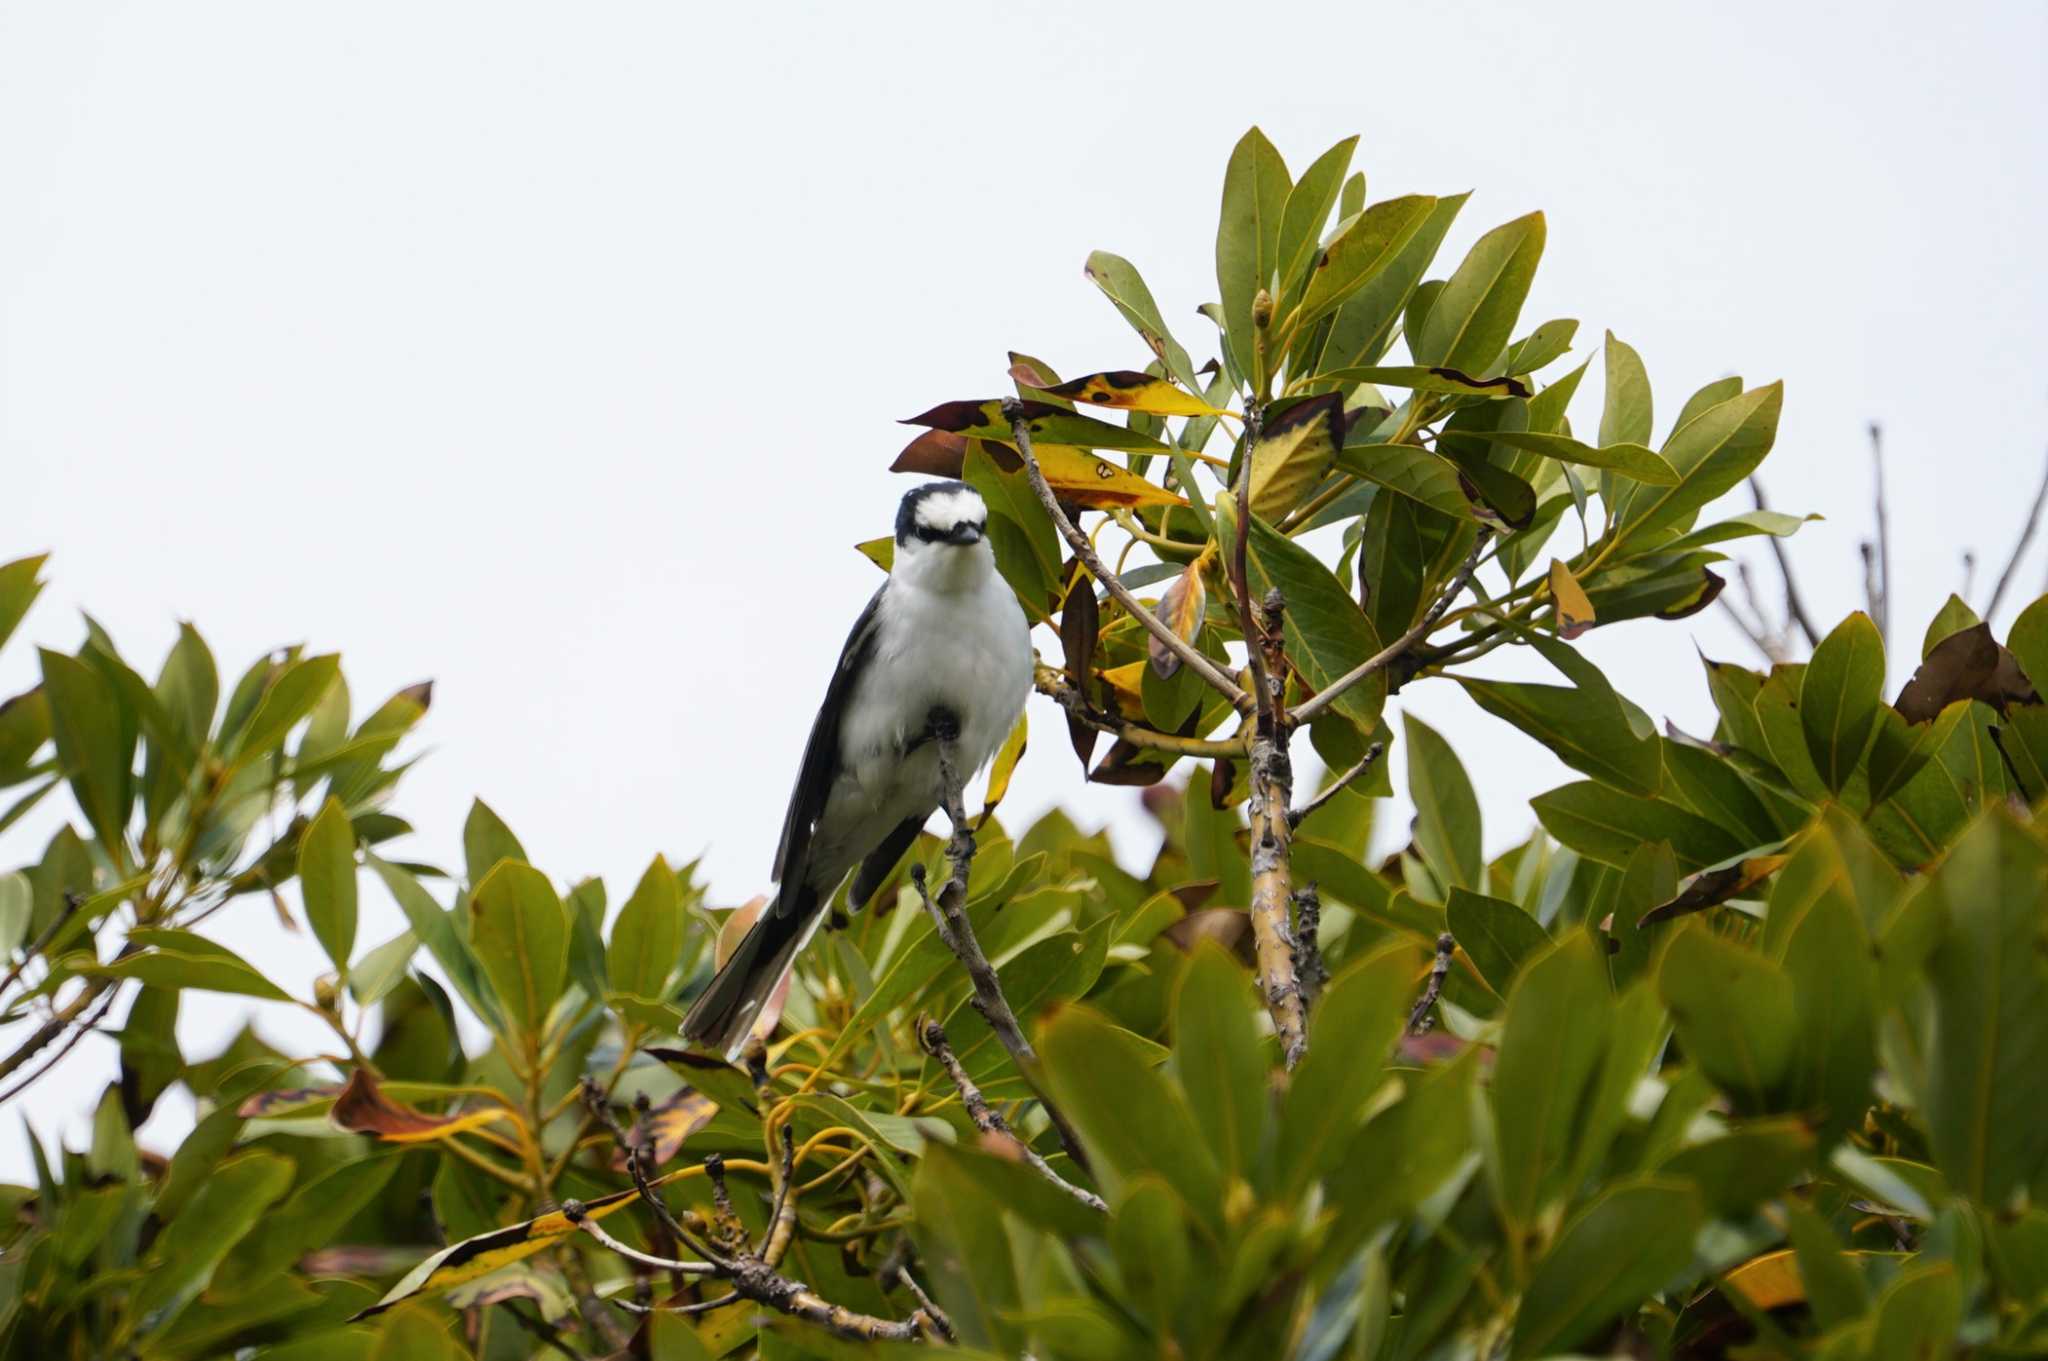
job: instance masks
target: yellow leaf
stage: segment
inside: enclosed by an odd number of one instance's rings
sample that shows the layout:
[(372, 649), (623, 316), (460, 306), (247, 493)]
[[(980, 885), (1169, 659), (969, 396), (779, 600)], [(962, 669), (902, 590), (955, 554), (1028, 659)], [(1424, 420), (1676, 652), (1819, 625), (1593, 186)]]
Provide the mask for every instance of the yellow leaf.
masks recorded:
[(1019, 762), (1026, 749), (1028, 738), (1028, 718), (1022, 713), (993, 760), (984, 800), (984, 806), (977, 827), (988, 820), (1004, 797)]
[(1143, 669), (1147, 664), (1144, 660), (1100, 671), (1099, 678), (1114, 692), (1121, 712), (1128, 714), (1143, 714), (1141, 679)]
[[(1198, 560), (1187, 565), (1159, 601), (1158, 616), (1183, 640), (1193, 645), (1199, 635), (1203, 620), (1206, 594)], [(1181, 658), (1156, 637), (1148, 638), (1148, 657), (1155, 672), (1161, 679), (1170, 679), (1182, 666)]]
[(1728, 1272), (1724, 1278), (1724, 1288), (1732, 1289), (1743, 1296), (1756, 1309), (1766, 1312), (1804, 1302), (1806, 1298), (1794, 1251), (1786, 1249), (1757, 1257)]
[(1275, 523), (1287, 512), (1307, 499), (1329, 474), (1343, 439), (1345, 417), (1342, 394), (1329, 393), (1290, 404), (1266, 425), (1252, 451), (1250, 494), (1253, 515)]
[(1562, 560), (1552, 559), (1549, 571), (1549, 583), (1556, 610), (1556, 627), (1559, 637), (1568, 640), (1575, 639), (1592, 627), (1596, 621), (1592, 604), (1581, 584)]
[(1047, 483), (1063, 501), (1093, 509), (1130, 508), (1147, 505), (1185, 505), (1183, 499), (1153, 483), (1074, 445), (1034, 445), (1034, 452)]
[(1121, 370), (1093, 374), (1041, 389), (1077, 403), (1168, 416), (1214, 416), (1220, 414), (1215, 407), (1164, 379), (1137, 371)]

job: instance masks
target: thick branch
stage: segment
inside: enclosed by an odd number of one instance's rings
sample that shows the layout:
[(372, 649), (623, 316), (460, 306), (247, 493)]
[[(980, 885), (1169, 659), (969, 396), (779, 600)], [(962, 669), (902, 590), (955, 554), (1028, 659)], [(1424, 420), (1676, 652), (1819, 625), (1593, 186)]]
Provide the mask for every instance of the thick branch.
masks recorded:
[(1326, 710), (1346, 691), (1396, 661), (1430, 632), (1455, 599), (1467, 586), (1478, 566), (1481, 555), (1491, 537), (1491, 529), (1481, 528), (1469, 554), (1437, 600), (1419, 622), (1382, 650), (1333, 682), (1293, 711), (1293, 720), (1296, 725), (1310, 722)]
[[(1785, 586), (1787, 613), (1806, 638), (1810, 647), (1818, 646), (1821, 636), (1807, 612), (1799, 593), (1787, 550), (1777, 535), (1766, 535)], [(1765, 510), (1769, 508), (1760, 480), (1752, 475), (1749, 479), (1749, 485), (1757, 510)]]
[(1006, 398), (1002, 407), (1011, 424), (1013, 437), (1027, 476), (1038, 499), (1081, 563), (1140, 624), (1241, 712), (1250, 712), (1254, 701), (1204, 655), (1145, 607), (1098, 555), (1089, 540), (1061, 508), (1036, 459), (1027, 422), (1019, 403)]
[(1260, 990), (1274, 1024), (1286, 1065), (1291, 1069), (1307, 1050), (1304, 997), (1294, 939), (1288, 923), (1291, 905), (1292, 771), (1288, 742), (1293, 730), (1284, 708), (1283, 688), (1287, 665), (1282, 642), (1283, 596), (1275, 589), (1257, 612), (1247, 608), (1248, 636), (1255, 654), (1263, 654), (1261, 709), (1250, 755), (1251, 787), (1249, 806), (1252, 883), (1250, 913)]
[[(973, 1004), (1029, 1081), (1036, 1067), (1037, 1056), (1001, 989), (997, 974), (977, 941), (965, 909), (968, 882), (975, 845), (964, 807), (964, 773), (960, 767), (954, 739), (942, 737), (937, 744), (945, 808), (952, 830), (947, 852), (950, 868), (949, 880), (935, 897), (928, 890), (922, 865), (912, 866), (912, 878), (943, 945), (965, 966), (974, 990)], [(1079, 1137), (1049, 1098), (1041, 1091), (1038, 1097), (1070, 1157), (1084, 1170), (1088, 1165)]]
[(2048, 475), (2045, 476), (2033, 500), (2019, 538), (2012, 551), (1983, 613), (1987, 621), (1994, 616), (2024, 554), (2036, 533), (2044, 508), (2044, 504), (2048, 504)]
[(1000, 1112), (993, 1108), (954, 1054), (941, 1025), (926, 1018), (919, 1018), (917, 1033), (921, 1047), (941, 1064), (959, 1092), (964, 1106), (976, 1128), (985, 1133), (1002, 1135), (1015, 1142), (1028, 1165), (1060, 1190), (1092, 1210), (1107, 1214), (1106, 1204), (1101, 1198), (1061, 1177), (1040, 1155), (1014, 1133)]

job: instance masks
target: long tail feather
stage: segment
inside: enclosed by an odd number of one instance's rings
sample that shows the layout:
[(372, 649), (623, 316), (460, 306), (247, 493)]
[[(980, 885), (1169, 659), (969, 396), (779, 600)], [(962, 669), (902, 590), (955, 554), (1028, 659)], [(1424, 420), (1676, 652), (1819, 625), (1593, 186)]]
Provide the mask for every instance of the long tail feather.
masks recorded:
[(808, 942), (824, 916), (815, 891), (803, 889), (786, 914), (772, 905), (753, 925), (684, 1018), (682, 1034), (691, 1044), (720, 1053), (728, 1062), (738, 1057), (763, 1006), (788, 974), (798, 954)]

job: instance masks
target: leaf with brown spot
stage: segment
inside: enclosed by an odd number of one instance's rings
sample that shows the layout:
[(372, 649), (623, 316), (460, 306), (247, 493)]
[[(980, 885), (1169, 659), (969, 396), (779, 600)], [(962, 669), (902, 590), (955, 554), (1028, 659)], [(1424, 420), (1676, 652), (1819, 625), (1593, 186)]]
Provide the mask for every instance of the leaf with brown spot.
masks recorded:
[[(1106, 422), (1041, 401), (1021, 400), (1017, 405), (1035, 444), (1065, 445), (1081, 449), (1107, 449), (1159, 454), (1168, 453), (1168, 445), (1139, 431)], [(964, 436), (1006, 442), (1012, 438), (1012, 426), (1000, 399), (947, 401), (901, 423)]]
[(977, 828), (987, 822), (1005, 796), (1017, 766), (1026, 750), (1028, 739), (1028, 716), (1021, 714), (995, 756), (990, 769), (981, 815), (976, 824)]
[(1910, 725), (1929, 721), (1957, 699), (1975, 699), (1990, 705), (2002, 714), (2013, 704), (2038, 704), (2040, 700), (2013, 655), (1993, 638), (1988, 624), (1981, 623), (1953, 634), (1937, 643), (1900, 693), (1894, 706)]
[(1266, 421), (1251, 452), (1250, 497), (1254, 516), (1275, 523), (1315, 491), (1330, 472), (1344, 438), (1346, 420), (1342, 394), (1333, 392), (1276, 405), (1278, 410)]
[(1697, 873), (1682, 886), (1677, 896), (1643, 914), (1636, 923), (1639, 929), (1711, 908), (1743, 894), (1756, 887), (1784, 866), (1791, 857), (1785, 855), (1772, 855), (1745, 859), (1733, 865)]
[(1376, 366), (1340, 368), (1316, 375), (1316, 380), (1349, 384), (1362, 382), (1403, 388), (1411, 391), (1443, 394), (1527, 398), (1533, 394), (1523, 379), (1512, 376), (1478, 378), (1450, 366), (1406, 366)]
[[(1157, 614), (1178, 636), (1192, 646), (1201, 632), (1206, 601), (1206, 591), (1198, 563), (1189, 563), (1169, 587), (1159, 602)], [(1148, 656), (1154, 672), (1163, 679), (1169, 679), (1178, 672), (1182, 664), (1181, 658), (1156, 637), (1148, 637)]]
[(322, 1086), (282, 1089), (258, 1093), (244, 1100), (237, 1110), (237, 1114), (244, 1118), (263, 1118), (285, 1109), (313, 1102), (330, 1101), (339, 1096), (343, 1089), (340, 1084), (327, 1084)]
[(357, 1068), (337, 1096), (328, 1117), (336, 1127), (350, 1132), (371, 1134), (393, 1143), (418, 1143), (444, 1138), (478, 1127), (512, 1118), (512, 1112), (501, 1106), (482, 1106), (450, 1116), (431, 1116), (389, 1100), (367, 1068)]
[(1549, 571), (1549, 585), (1555, 605), (1556, 627), (1559, 636), (1567, 641), (1578, 638), (1596, 623), (1593, 606), (1584, 589), (1564, 561), (1552, 558)]
[[(688, 1136), (707, 1124), (719, 1110), (717, 1103), (691, 1088), (685, 1087), (649, 1111), (643, 1127), (649, 1138), (655, 1167), (665, 1164), (677, 1156)], [(612, 1165), (615, 1170), (625, 1171), (625, 1150), (619, 1149), (613, 1154)]]
[(1165, 379), (1132, 370), (1117, 370), (1093, 374), (1044, 388), (1046, 392), (1077, 404), (1141, 412), (1155, 415), (1204, 417), (1218, 415), (1219, 411), (1201, 398), (1191, 394)]
[(1108, 689), (1119, 712), (1128, 715), (1143, 714), (1142, 673), (1146, 663), (1141, 661), (1106, 669), (1098, 673), (1099, 679)]

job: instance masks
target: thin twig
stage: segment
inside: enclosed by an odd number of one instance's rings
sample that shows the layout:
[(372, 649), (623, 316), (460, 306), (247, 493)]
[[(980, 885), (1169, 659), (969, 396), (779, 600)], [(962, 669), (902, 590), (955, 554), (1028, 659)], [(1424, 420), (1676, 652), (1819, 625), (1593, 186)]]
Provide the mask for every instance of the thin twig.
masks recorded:
[(1346, 691), (1399, 658), (1430, 632), (1455, 599), (1467, 586), (1478, 566), (1481, 555), (1491, 537), (1491, 529), (1482, 527), (1467, 558), (1422, 620), (1378, 653), (1336, 680), (1294, 710), (1292, 716), (1295, 726), (1310, 722)]
[(713, 1262), (669, 1259), (642, 1252), (611, 1236), (588, 1217), (585, 1207), (580, 1200), (571, 1199), (563, 1202), (561, 1212), (570, 1223), (593, 1239), (602, 1247), (627, 1260), (658, 1271), (704, 1276), (719, 1276), (724, 1268)]
[(1083, 565), (1142, 626), (1243, 713), (1250, 713), (1254, 701), (1202, 653), (1147, 609), (1098, 555), (1089, 539), (1062, 510), (1036, 459), (1026, 418), (1020, 402), (1005, 398), (1002, 411), (1010, 423), (1014, 441), (1035, 495)]
[[(110, 988), (96, 993), (91, 990), (84, 992), (58, 1016), (46, 1023), (10, 1057), (7, 1072), (11, 1073), (23, 1061), (45, 1046), (70, 1027), (71, 1031), (57, 1051), (33, 1071), (0, 1095), (0, 1106), (11, 1100), (50, 1072), (89, 1034), (93, 1032), (99, 1020), (111, 1006), (118, 994)], [(96, 1008), (80, 1021), (79, 1015), (94, 996), (100, 997)]]
[(611, 1113), (606, 1095), (593, 1078), (585, 1076), (581, 1083), (585, 1105), (595, 1119), (603, 1124), (623, 1151), (627, 1170), (642, 1200), (649, 1208), (662, 1228), (687, 1249), (705, 1256), (715, 1255), (712, 1249), (694, 1235), (675, 1217), (650, 1181), (646, 1159), (648, 1152), (645, 1142), (629, 1135)]
[(894, 1279), (906, 1286), (919, 1303), (919, 1309), (926, 1317), (941, 1339), (947, 1343), (957, 1345), (958, 1336), (947, 1314), (936, 1304), (911, 1273), (906, 1266), (899, 1266), (894, 1273)]
[(1245, 754), (1245, 741), (1237, 735), (1222, 739), (1203, 739), (1158, 732), (1105, 713), (1090, 705), (1065, 672), (1041, 663), (1035, 667), (1034, 683), (1037, 692), (1054, 700), (1072, 717), (1090, 727), (1128, 742), (1133, 746), (1201, 759), (1234, 758)]
[(1000, 1112), (992, 1107), (952, 1050), (943, 1029), (937, 1022), (921, 1016), (916, 1027), (917, 1038), (924, 1051), (939, 1062), (958, 1091), (971, 1122), (984, 1133), (1005, 1136), (1016, 1144), (1027, 1164), (1057, 1188), (1087, 1207), (1100, 1213), (1107, 1213), (1106, 1204), (1100, 1197), (1066, 1180), (1013, 1131)]
[(2024, 554), (2036, 533), (2044, 508), (2048, 503), (2048, 474), (2044, 474), (2043, 480), (2032, 503), (2019, 538), (1997, 583), (1982, 616), (1988, 620), (1994, 616)]
[[(1817, 647), (1821, 636), (1807, 612), (1798, 590), (1789, 557), (1782, 540), (1777, 535), (1766, 535), (1777, 563), (1785, 588), (1787, 613), (1792, 622), (1796, 624), (1807, 639), (1809, 647)], [(1755, 506), (1759, 511), (1769, 508), (1760, 480), (1753, 475), (1748, 480)]]
[(1739, 629), (1759, 651), (1768, 662), (1775, 664), (1781, 660), (1775, 653), (1764, 635), (1746, 618), (1737, 609), (1725, 592), (1717, 600)]
[[(947, 849), (950, 871), (948, 881), (935, 896), (929, 892), (922, 864), (912, 866), (912, 879), (943, 945), (965, 966), (974, 990), (973, 1003), (1028, 1080), (1036, 1072), (1037, 1056), (1002, 990), (997, 974), (977, 941), (964, 906), (975, 843), (964, 809), (964, 776), (958, 761), (954, 737), (940, 737), (937, 746), (945, 808), (952, 830)], [(1057, 1106), (1041, 1091), (1038, 1097), (1070, 1157), (1084, 1170), (1089, 1166), (1079, 1138)]]
[(10, 968), (4, 980), (0, 980), (0, 996), (13, 986), (25, 968), (50, 944), (85, 901), (81, 895), (67, 891), (62, 895), (59, 910), (51, 922), (24, 951), (21, 959)]
[(1411, 1035), (1424, 1035), (1434, 1025), (1432, 1010), (1437, 1004), (1449, 970), (1456, 942), (1450, 932), (1444, 932), (1437, 938), (1435, 958), (1425, 989), (1410, 1013), (1406, 1032)]
[(1294, 903), (1296, 912), (1297, 972), (1305, 1012), (1313, 1007), (1330, 977), (1321, 951), (1319, 938), (1321, 905), (1317, 882), (1312, 881), (1294, 892)]
[(1881, 425), (1872, 421), (1869, 428), (1875, 483), (1874, 495), (1878, 561), (1878, 589), (1874, 602), (1873, 616), (1882, 639), (1890, 640), (1889, 609), (1893, 592), (1890, 545), (1889, 518), (1885, 483)]
[(1369, 770), (1384, 752), (1384, 743), (1372, 743), (1359, 762), (1330, 783), (1307, 803), (1289, 813), (1290, 825), (1298, 828), (1302, 822), (1333, 799)]

